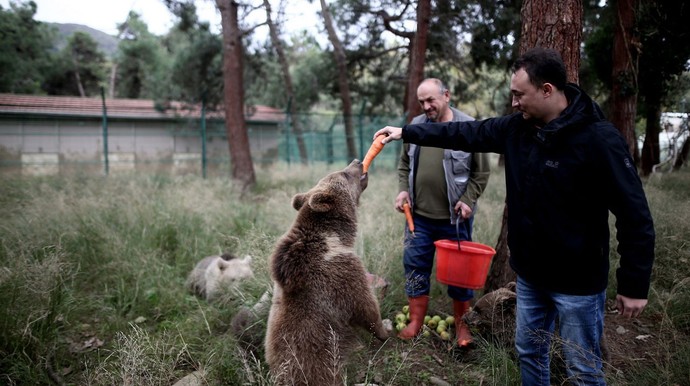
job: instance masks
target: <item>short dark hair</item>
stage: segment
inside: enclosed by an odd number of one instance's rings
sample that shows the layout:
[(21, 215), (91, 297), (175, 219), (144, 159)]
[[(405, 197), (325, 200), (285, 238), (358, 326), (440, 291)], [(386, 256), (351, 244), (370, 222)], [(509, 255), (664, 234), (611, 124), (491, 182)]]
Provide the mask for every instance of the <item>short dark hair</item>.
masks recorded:
[(516, 60), (512, 67), (512, 72), (514, 73), (523, 68), (528, 75), (531, 83), (539, 88), (545, 83), (552, 83), (557, 89), (562, 90), (565, 88), (567, 81), (566, 69), (560, 54), (556, 50), (540, 47), (536, 47), (527, 51)]

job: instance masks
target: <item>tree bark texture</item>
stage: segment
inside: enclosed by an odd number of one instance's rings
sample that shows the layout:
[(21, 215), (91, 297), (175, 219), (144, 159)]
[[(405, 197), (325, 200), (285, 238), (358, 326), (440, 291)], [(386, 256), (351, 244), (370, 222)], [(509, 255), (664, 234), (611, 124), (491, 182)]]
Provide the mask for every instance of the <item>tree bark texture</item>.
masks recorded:
[(345, 51), (335, 30), (328, 6), (324, 0), (320, 0), (324, 22), (329, 39), (334, 49), (334, 56), (338, 72), (338, 81), (342, 105), (343, 116), (345, 124), (345, 129), (348, 158), (356, 158), (356, 152), (354, 130), (352, 120), (352, 105), (348, 79), (348, 71)]
[(291, 118), (292, 130), (295, 136), (298, 147), (300, 158), (302, 164), (307, 164), (308, 160), (308, 155), (306, 146), (304, 141), (302, 128), (298, 113), (298, 102), (295, 97), (289, 65), (284, 51), (282, 43), (279, 38), (278, 29), (272, 19), (271, 12), (271, 6), (269, 0), (262, 0), (265, 8), (271, 41), (277, 55), (283, 76), (286, 94), (289, 100), (289, 111)]
[(522, 26), (520, 41), (520, 54), (533, 47), (543, 47), (557, 49), (563, 58), (568, 76), (568, 81), (579, 84), (580, 50), (580, 46), (582, 39), (583, 7), (581, 0), (524, 0), (521, 9)]
[(516, 281), (516, 275), (509, 264), (509, 259), (510, 255), (507, 240), (507, 230), (508, 208), (505, 204), (502, 218), (501, 229), (497, 243), (495, 248), (497, 252), (495, 257), (493, 258), (491, 266), (484, 289), (487, 293), (503, 287), (508, 283), (512, 281)]
[(75, 81), (80, 95), (83, 99), (86, 95), (81, 79), (79, 70), (77, 65), (75, 63), (75, 71), (74, 76), (75, 74)]
[(612, 101), (611, 122), (618, 128), (628, 144), (630, 152), (634, 159), (640, 159), (635, 156), (637, 151), (635, 131), (635, 120), (636, 116), (638, 87), (637, 81), (639, 52), (640, 46), (639, 41), (634, 32), (635, 13), (637, 8), (637, 0), (614, 0), (611, 5), (615, 11), (615, 21), (612, 68)]
[(659, 134), (661, 130), (660, 124), (661, 110), (661, 104), (660, 100), (648, 96), (646, 100), (646, 123), (645, 138), (641, 154), (641, 174), (646, 177), (652, 173), (654, 165), (660, 163), (660, 155)]
[[(579, 49), (582, 37), (583, 7), (581, 0), (524, 0), (521, 10), (522, 20), (522, 30), (520, 40), (520, 55), (534, 47), (552, 48), (560, 52), (566, 68), (567, 76), (570, 82), (577, 83), (579, 79), (580, 54)], [(504, 212), (500, 234), (496, 245), (496, 254), (489, 273), (484, 291), (488, 292), (504, 286), (509, 282), (515, 280), (516, 276), (509, 264), (510, 252), (507, 244), (508, 230), (508, 209), (506, 204)]]
[(673, 166), (673, 170), (676, 171), (680, 170), (686, 163), (690, 152), (690, 137), (686, 138), (676, 159)]
[(431, 0), (420, 0), (417, 5), (417, 28), (413, 38), (410, 42), (410, 63), (408, 72), (408, 79), (406, 107), (408, 123), (416, 116), (423, 112), (418, 102), (417, 98), (416, 89), (422, 81), (424, 77), (425, 53), (426, 55), (429, 26), (431, 15)]
[(232, 178), (240, 182), (243, 191), (254, 186), (256, 180), (250, 150), (249, 140), (244, 116), (243, 51), (241, 40), (241, 33), (238, 23), (238, 12), (239, 4), (232, 0), (216, 0), (216, 5), (220, 12), (221, 18), (223, 45), (223, 65), (225, 121), (229, 144)]
[(110, 99), (115, 97), (115, 90), (117, 75), (118, 64), (115, 62), (113, 62), (109, 79), (109, 89), (108, 91)]

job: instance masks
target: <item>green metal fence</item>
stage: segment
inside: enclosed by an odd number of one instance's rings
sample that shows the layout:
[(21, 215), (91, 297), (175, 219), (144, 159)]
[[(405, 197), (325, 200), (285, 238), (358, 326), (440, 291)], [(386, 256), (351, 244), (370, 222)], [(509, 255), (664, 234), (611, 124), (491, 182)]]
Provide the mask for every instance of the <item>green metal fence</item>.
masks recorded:
[[(304, 132), (302, 137), (307, 149), (307, 157), (309, 161), (333, 163), (351, 162), (347, 149), (348, 138), (345, 129), (344, 119), (342, 115), (324, 115), (312, 114), (299, 116), (301, 127)], [(373, 134), (379, 129), (387, 125), (402, 125), (402, 117), (360, 116), (353, 119), (353, 140), (356, 150), (355, 157), (362, 160), (372, 142)], [(297, 138), (292, 129), (292, 125), (288, 123), (282, 130), (285, 137), (281, 143), (279, 154), (282, 162), (297, 162), (301, 160)], [(381, 153), (375, 162), (379, 165), (397, 165), (397, 160), (400, 150), (400, 143), (396, 142), (391, 145), (392, 150)]]
[[(110, 173), (126, 171), (139, 171), (208, 174), (228, 173), (230, 169), (229, 143), (224, 121), (217, 119), (181, 119), (141, 120), (113, 117), (102, 118), (77, 116), (25, 115), (0, 115), (0, 173), (18, 173), (32, 175), (78, 172), (97, 173)], [(247, 122), (250, 150), (255, 164), (265, 166), (279, 162), (298, 165), (302, 161), (292, 121), (299, 120), (308, 163), (346, 164), (352, 160), (347, 151), (347, 138), (342, 114), (301, 114), (295, 117), (288, 116), (284, 121)], [(401, 125), (404, 117), (358, 115), (352, 117), (356, 158), (362, 159), (371, 144), (373, 132), (387, 125)], [(396, 167), (401, 143), (394, 142), (378, 156), (372, 167)]]

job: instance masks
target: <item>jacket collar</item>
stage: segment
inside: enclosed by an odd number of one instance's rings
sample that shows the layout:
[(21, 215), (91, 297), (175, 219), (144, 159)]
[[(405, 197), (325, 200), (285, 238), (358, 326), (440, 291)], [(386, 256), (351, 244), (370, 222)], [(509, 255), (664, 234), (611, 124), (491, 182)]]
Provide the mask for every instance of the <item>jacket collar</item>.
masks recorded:
[(542, 128), (538, 128), (530, 123), (534, 130), (534, 137), (536, 141), (546, 146), (550, 146), (558, 137), (561, 131), (576, 129), (597, 121), (605, 120), (604, 115), (599, 106), (578, 86), (572, 83), (568, 83), (565, 89), (565, 93), (568, 100), (568, 106), (561, 112), (560, 116), (550, 122)]

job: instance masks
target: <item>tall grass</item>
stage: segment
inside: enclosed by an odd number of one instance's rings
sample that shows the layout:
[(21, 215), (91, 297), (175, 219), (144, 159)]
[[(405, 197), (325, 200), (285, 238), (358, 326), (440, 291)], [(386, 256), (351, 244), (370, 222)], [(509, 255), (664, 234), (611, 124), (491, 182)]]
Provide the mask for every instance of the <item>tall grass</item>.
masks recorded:
[[(242, 306), (254, 304), (271, 284), (266, 262), (278, 237), (289, 228), (296, 214), (291, 205), (291, 197), (312, 187), (318, 179), (341, 166), (309, 165), (280, 165), (257, 170), (258, 184), (252, 192), (243, 195), (228, 179), (117, 174), (106, 177), (87, 176), (24, 178), (1, 178), (0, 185), (0, 384), (168, 385), (196, 370), (208, 384), (272, 385), (261, 351), (243, 351), (229, 332), (231, 319)], [(675, 338), (653, 363), (640, 363), (632, 368), (635, 379), (681, 384), (689, 383), (690, 277), (688, 238), (690, 223), (690, 173), (685, 171), (647, 180), (646, 187), (658, 235), (657, 255), (649, 311), (657, 316), (664, 335)], [(348, 384), (359, 382), (402, 385), (427, 383), (436, 376), (454, 384), (515, 385), (520, 376), (512, 352), (481, 341), (472, 360), (456, 357), (444, 342), (420, 339), (412, 344), (392, 339), (382, 345), (365, 344), (362, 349), (354, 353), (345, 371)], [(368, 186), (361, 199), (356, 250), (368, 270), (391, 282), (381, 306), (383, 317), (391, 317), (405, 303), (402, 262), (404, 216), (392, 209), (397, 189), (396, 171), (373, 167)], [(186, 276), (200, 258), (227, 251), (252, 256), (255, 279), (226, 294), (219, 302), (209, 303), (190, 295), (184, 287)], [(474, 231), (474, 240), (494, 246), (498, 237), (505, 193), (502, 169), (494, 167), (487, 191), (480, 200)], [(442, 284), (432, 284), (433, 309), (449, 313), (452, 309)], [(631, 384), (628, 375), (612, 383)]]

